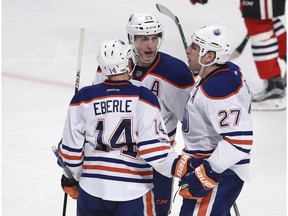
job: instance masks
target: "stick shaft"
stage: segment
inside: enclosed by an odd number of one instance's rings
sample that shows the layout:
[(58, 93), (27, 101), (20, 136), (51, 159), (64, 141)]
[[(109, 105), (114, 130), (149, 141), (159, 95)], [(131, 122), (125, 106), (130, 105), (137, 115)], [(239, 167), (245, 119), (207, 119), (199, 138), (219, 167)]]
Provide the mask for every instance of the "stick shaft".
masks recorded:
[(240, 216), (240, 214), (236, 203), (235, 201), (233, 205), (234, 211), (236, 216)]
[(64, 193), (64, 197), (63, 204), (62, 216), (66, 216), (67, 203), (67, 199), (68, 195), (67, 193)]
[(79, 89), (80, 77), (81, 69), (82, 59), (83, 49), (84, 41), (84, 37), (85, 29), (83, 28), (81, 28), (80, 34), (80, 38), (79, 47), (78, 56), (77, 69), (76, 73), (75, 90), (75, 94), (77, 93)]
[[(75, 86), (75, 94), (78, 92), (79, 88), (80, 79), (81, 67), (83, 51), (84, 39), (85, 28), (81, 28), (80, 34), (80, 38), (78, 54), (78, 58), (76, 75)], [(54, 146), (53, 145), (52, 150), (57, 158), (57, 159), (59, 163), (62, 167), (69, 178), (72, 182), (76, 182), (72, 174), (60, 156), (58, 151), (56, 147)], [(67, 193), (64, 193), (63, 208), (62, 212), (62, 216), (66, 216), (67, 203), (67, 199), (68, 197)]]
[(185, 50), (186, 50), (188, 46), (187, 47), (187, 42), (181, 25), (179, 20), (177, 16), (171, 12), (168, 8), (161, 4), (158, 4), (157, 2), (156, 6), (159, 12), (171, 18), (175, 23), (178, 29), (181, 36), (182, 42), (184, 46)]

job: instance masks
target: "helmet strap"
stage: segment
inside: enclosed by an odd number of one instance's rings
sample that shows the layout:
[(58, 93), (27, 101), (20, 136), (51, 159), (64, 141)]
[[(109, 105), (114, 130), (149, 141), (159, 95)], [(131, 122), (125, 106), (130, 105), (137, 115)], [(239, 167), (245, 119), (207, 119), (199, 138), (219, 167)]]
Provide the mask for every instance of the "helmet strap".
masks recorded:
[(203, 65), (202, 64), (199, 72), (198, 75), (201, 77), (203, 73), (206, 66)]
[(204, 55), (205, 57), (205, 55), (207, 52), (203, 55), (200, 54), (202, 53), (199, 53), (198, 62), (201, 66), (206, 66), (204, 67), (209, 66), (210, 66), (214, 64), (216, 64), (216, 55), (215, 58), (212, 60), (214, 61), (209, 62), (211, 63), (205, 64), (201, 63), (201, 59)]
[(212, 66), (210, 65), (216, 64), (216, 60), (215, 60), (217, 58), (213, 58), (215, 59), (213, 61), (207, 64), (205, 64), (201, 63), (201, 58), (206, 54), (202, 55), (199, 53), (198, 62), (201, 66), (200, 70), (198, 74), (200, 76), (203, 74), (204, 70), (207, 66)]

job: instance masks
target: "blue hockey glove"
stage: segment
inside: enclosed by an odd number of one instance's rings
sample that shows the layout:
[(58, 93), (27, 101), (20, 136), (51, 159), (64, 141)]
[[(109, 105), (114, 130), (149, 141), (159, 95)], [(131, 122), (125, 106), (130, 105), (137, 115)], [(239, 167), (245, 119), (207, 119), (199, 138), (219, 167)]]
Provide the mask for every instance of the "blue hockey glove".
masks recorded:
[(211, 190), (216, 186), (217, 182), (219, 182), (220, 178), (220, 174), (217, 173), (213, 171), (210, 165), (207, 161), (204, 161), (201, 165), (197, 167), (194, 171), (187, 174), (180, 180), (179, 185), (181, 188), (179, 194), (183, 197), (187, 199), (200, 199), (208, 195)]
[(191, 172), (202, 163), (203, 163), (203, 159), (199, 159), (194, 157), (192, 157), (186, 154), (183, 154), (177, 158), (174, 162), (172, 166), (172, 175), (176, 177), (181, 178), (187, 174), (187, 173)]
[(193, 5), (197, 3), (201, 4), (205, 4), (209, 1), (207, 0), (190, 0), (190, 1)]

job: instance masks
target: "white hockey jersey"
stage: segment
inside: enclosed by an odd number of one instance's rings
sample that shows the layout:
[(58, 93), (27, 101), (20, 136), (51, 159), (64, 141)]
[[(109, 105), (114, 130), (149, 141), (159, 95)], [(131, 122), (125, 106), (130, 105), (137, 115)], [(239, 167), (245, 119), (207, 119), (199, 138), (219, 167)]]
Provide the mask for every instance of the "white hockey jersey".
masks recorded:
[(172, 163), (179, 156), (170, 146), (164, 123), (162, 118), (158, 101), (151, 91), (144, 87), (132, 85), (129, 81), (108, 81), (108, 80), (98, 85), (94, 85), (82, 88), (72, 99), (69, 108), (65, 124), (62, 141), (59, 147), (59, 152), (64, 161), (72, 172), (75, 179), (79, 181), (81, 188), (91, 195), (107, 200), (120, 201), (130, 200), (141, 197), (153, 188), (152, 180), (153, 176), (153, 171), (152, 167), (162, 174), (168, 177), (172, 177), (171, 172)]
[(189, 100), (185, 109), (185, 113), (182, 125), (182, 132), (185, 144), (185, 151), (196, 157), (207, 159), (214, 171), (218, 173), (222, 173), (229, 169), (234, 171), (242, 180), (247, 181), (250, 179), (248, 168), (250, 161), (250, 152), (253, 141), (253, 132), (252, 121), (250, 113), (251, 93), (238, 67), (229, 62), (228, 63), (212, 72), (208, 76), (203, 79), (198, 81), (192, 91)]
[[(170, 140), (173, 145), (173, 143), (175, 138), (178, 121), (182, 121), (184, 110), (185, 105), (189, 97), (192, 87), (195, 83), (193, 75), (185, 63), (180, 60), (162, 52), (158, 52), (153, 63), (147, 68), (136, 66), (133, 72), (131, 79), (141, 81), (142, 85), (146, 87), (152, 91), (157, 97), (161, 107), (161, 111)], [(103, 82), (106, 78), (102, 73), (99, 67), (96, 73), (95, 78), (93, 83), (96, 84)]]

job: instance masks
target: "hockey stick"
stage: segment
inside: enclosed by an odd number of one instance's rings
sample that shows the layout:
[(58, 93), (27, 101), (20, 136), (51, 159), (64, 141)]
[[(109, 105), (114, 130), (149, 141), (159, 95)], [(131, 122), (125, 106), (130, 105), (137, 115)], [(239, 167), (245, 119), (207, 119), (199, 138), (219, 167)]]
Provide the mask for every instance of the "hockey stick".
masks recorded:
[[(84, 37), (85, 29), (83, 28), (81, 28), (80, 34), (80, 38), (78, 56), (77, 69), (76, 73), (75, 90), (75, 94), (77, 93), (79, 89), (80, 77), (81, 70), (82, 56), (83, 51)], [(58, 151), (54, 145), (52, 148), (52, 149), (54, 153), (58, 159), (58, 161), (63, 168), (65, 172), (71, 181), (74, 183), (76, 182), (71, 173), (69, 169), (68, 169), (60, 156)], [(68, 196), (66, 192), (65, 191), (64, 196), (63, 207), (62, 216), (66, 216), (67, 200)]]
[[(184, 46), (185, 50), (186, 50), (188, 46), (187, 47), (187, 42), (181, 25), (179, 20), (177, 16), (172, 13), (168, 8), (161, 4), (157, 3), (156, 6), (159, 12), (165, 15), (166, 15), (172, 19), (175, 23), (178, 29), (181, 36), (182, 42)], [(230, 58), (231, 61), (233, 59), (239, 57), (240, 53), (241, 54), (245, 47), (247, 43), (249, 38), (248, 34), (247, 34), (241, 43), (233, 52)]]
[(187, 47), (187, 42), (181, 25), (179, 20), (177, 16), (176, 16), (166, 7), (161, 4), (158, 4), (157, 2), (156, 6), (159, 12), (165, 15), (166, 15), (172, 19), (175, 23), (178, 29), (181, 36), (182, 42), (184, 46), (185, 50), (186, 50), (188, 46)]
[[(52, 150), (57, 158), (57, 160), (60, 165), (64, 170), (64, 171), (73, 185), (76, 185), (77, 183), (77, 182), (73, 176), (71, 172), (68, 168), (65, 163), (62, 159), (56, 147), (54, 146), (53, 145)], [(62, 216), (65, 216), (66, 214), (67, 200), (67, 196), (68, 198), (66, 191), (64, 194), (64, 198), (63, 207)]]
[(82, 59), (83, 47), (84, 39), (84, 35), (85, 29), (81, 28), (80, 37), (79, 49), (78, 54), (78, 60), (76, 76), (75, 89), (75, 94), (77, 93), (79, 89), (80, 77), (81, 67)]
[(236, 203), (237, 202), (234, 202), (233, 207), (234, 211), (236, 216), (240, 216), (240, 211), (239, 213), (238, 207)]
[(52, 150), (57, 158), (58, 161), (61, 166), (64, 170), (64, 171), (68, 177), (72, 184), (77, 184), (77, 181), (76, 181), (68, 167), (67, 167), (65, 163), (62, 159), (59, 153), (59, 152), (55, 146), (54, 147), (53, 145)]
[(240, 55), (244, 49), (249, 39), (249, 36), (248, 33), (240, 44), (233, 52), (230, 57), (230, 60), (232, 60), (239, 57)]

